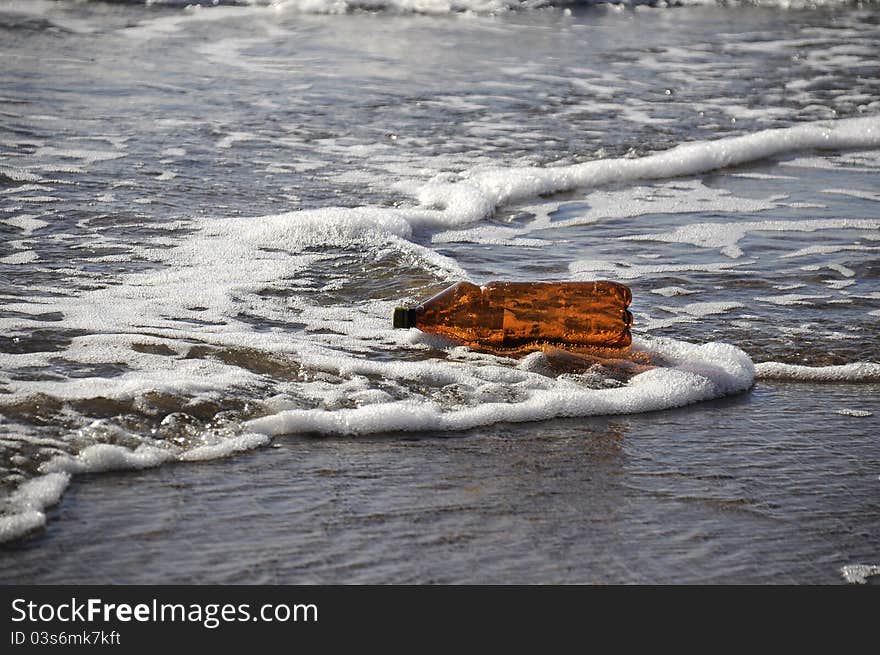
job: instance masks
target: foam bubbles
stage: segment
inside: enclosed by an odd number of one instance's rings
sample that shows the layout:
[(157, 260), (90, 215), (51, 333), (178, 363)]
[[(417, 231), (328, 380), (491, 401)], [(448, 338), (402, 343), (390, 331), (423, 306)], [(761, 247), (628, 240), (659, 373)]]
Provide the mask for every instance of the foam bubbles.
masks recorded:
[(37, 260), (39, 257), (36, 252), (28, 250), (20, 250), (12, 254), (0, 258), (0, 262), (7, 264), (26, 264)]
[(699, 293), (696, 291), (677, 286), (670, 286), (653, 289), (650, 292), (665, 297), (688, 295)]
[(835, 411), (841, 415), (859, 418), (863, 418), (873, 416), (873, 412), (866, 410), (854, 409), (848, 408), (844, 408)]
[(44, 509), (58, 503), (70, 480), (70, 475), (65, 472), (53, 472), (24, 482), (10, 496), (7, 500), (8, 513), (0, 517), (0, 542), (7, 541), (24, 535), (45, 525), (46, 520)]
[(460, 391), (485, 389), (487, 384), (501, 382), (518, 392), (503, 402), (484, 402), (447, 407), (430, 396), (329, 411), (322, 409), (291, 409), (250, 421), (247, 429), (270, 435), (307, 433), (359, 435), (403, 431), (460, 431), (502, 422), (528, 422), (557, 418), (640, 412), (676, 407), (747, 390), (753, 382), (753, 363), (741, 350), (727, 344), (715, 343), (695, 345), (673, 340), (636, 340), (635, 348), (655, 351), (672, 360), (672, 366), (654, 368), (637, 374), (624, 386), (602, 389), (586, 388), (565, 377), (553, 379), (540, 374), (539, 355), (530, 356), (523, 367), (516, 369), (461, 363), (365, 362), (353, 365), (351, 360), (324, 363), (326, 368), (335, 367), (337, 372), (369, 372), (387, 379), (420, 379), (437, 388), (455, 384)]
[(35, 231), (48, 225), (47, 221), (43, 220), (36, 215), (26, 214), (20, 214), (10, 218), (4, 219), (0, 222), (13, 226), (21, 230), (21, 236), (29, 236)]
[(216, 459), (263, 446), (269, 443), (270, 439), (267, 435), (261, 434), (246, 433), (194, 448), (181, 454), (178, 459), (182, 461), (199, 461)]
[[(875, 220), (841, 219), (815, 219), (817, 220), (765, 221), (744, 221), (729, 223), (699, 223), (681, 226), (669, 232), (628, 236), (624, 240), (655, 241), (689, 244), (705, 248), (717, 248), (725, 255), (731, 258), (739, 258), (744, 254), (738, 243), (750, 233), (763, 232), (811, 232), (823, 230), (846, 230), (874, 232), (880, 228), (880, 221)], [(782, 256), (791, 258), (809, 254), (817, 251), (803, 249), (796, 252), (788, 253)], [(845, 246), (831, 247), (821, 246), (827, 252), (857, 249), (853, 246)], [(867, 247), (858, 247), (861, 251)]]
[(40, 468), (42, 475), (22, 483), (6, 500), (6, 513), (0, 517), (0, 543), (11, 540), (43, 527), (46, 522), (45, 509), (59, 502), (73, 474), (152, 468), (171, 461), (202, 461), (220, 458), (266, 445), (270, 438), (264, 434), (244, 433), (227, 437), (207, 437), (208, 443), (188, 449), (152, 446), (145, 443), (133, 449), (114, 444), (100, 443), (86, 447), (76, 455), (59, 455), (44, 463)]
[(41, 470), (48, 473), (61, 472), (70, 474), (91, 472), (103, 472), (116, 470), (139, 469), (155, 467), (174, 458), (174, 454), (166, 449), (145, 445), (141, 445), (133, 450), (114, 444), (101, 443), (88, 446), (75, 456), (59, 456), (42, 465)]
[(829, 296), (819, 295), (795, 294), (783, 294), (774, 296), (760, 296), (755, 298), (756, 301), (784, 306), (805, 305), (813, 305), (813, 301), (827, 299)]
[(794, 380), (816, 382), (875, 382), (880, 381), (880, 364), (871, 362), (858, 362), (841, 365), (813, 367), (775, 362), (765, 362), (755, 364), (755, 379)]
[(33, 510), (26, 510), (26, 511), (0, 516), (0, 543), (18, 538), (43, 527), (47, 521), (44, 512)]
[(745, 307), (741, 302), (734, 302), (712, 301), (708, 302), (690, 303), (680, 307), (675, 308), (671, 307), (660, 307), (660, 309), (674, 313), (682, 313), (695, 318), (700, 318), (712, 315), (725, 313), (735, 309)]
[(65, 159), (75, 159), (80, 160), (89, 165), (97, 162), (117, 159), (125, 156), (125, 152), (74, 148), (60, 148), (52, 146), (39, 147), (34, 154), (36, 157), (45, 158), (47, 157)]
[[(422, 221), (449, 226), (471, 223), (492, 213), (497, 207), (516, 201), (578, 188), (589, 188), (615, 183), (688, 176), (809, 149), (819, 150), (874, 147), (880, 145), (880, 117), (872, 116), (827, 122), (804, 123), (792, 127), (764, 130), (745, 135), (683, 144), (666, 151), (638, 158), (600, 159), (570, 166), (489, 168), (464, 173), (461, 180), (450, 183), (445, 177), (422, 188), (418, 195), (421, 205), (431, 211), (421, 216)], [(628, 209), (625, 213), (648, 211), (648, 207), (641, 209)]]
[(851, 584), (867, 584), (868, 578), (880, 575), (880, 566), (876, 565), (856, 564), (842, 566), (840, 570), (841, 574), (846, 581)]
[(600, 260), (577, 260), (569, 263), (569, 272), (575, 280), (594, 280), (598, 275), (626, 280), (631, 280), (653, 274), (679, 273), (688, 272), (723, 273), (735, 270), (745, 273), (740, 267), (754, 262), (743, 261), (737, 262), (705, 262), (662, 264), (638, 264), (634, 263)]

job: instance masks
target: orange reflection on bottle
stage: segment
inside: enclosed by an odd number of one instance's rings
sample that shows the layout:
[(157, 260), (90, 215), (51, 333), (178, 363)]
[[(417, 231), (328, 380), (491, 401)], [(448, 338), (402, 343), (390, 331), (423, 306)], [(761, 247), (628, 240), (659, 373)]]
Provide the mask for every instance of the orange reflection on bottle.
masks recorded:
[(630, 289), (622, 284), (606, 281), (591, 282), (492, 282), (483, 287), (467, 282), (459, 282), (414, 308), (395, 308), (394, 327), (415, 327), (425, 332), (439, 335), (481, 350), (526, 352), (543, 348), (547, 344), (576, 348), (624, 348), (630, 345), (632, 316), (628, 309), (632, 296)]

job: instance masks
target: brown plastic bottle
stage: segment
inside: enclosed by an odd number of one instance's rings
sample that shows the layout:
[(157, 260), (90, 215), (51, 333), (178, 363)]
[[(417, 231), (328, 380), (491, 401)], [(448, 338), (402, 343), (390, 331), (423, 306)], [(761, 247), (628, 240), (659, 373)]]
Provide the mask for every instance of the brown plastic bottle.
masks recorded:
[(459, 282), (413, 308), (395, 308), (392, 325), (397, 328), (417, 328), (479, 349), (499, 351), (521, 349), (525, 346), (550, 344), (571, 348), (624, 348), (630, 345), (632, 316), (628, 309), (632, 296), (630, 289), (624, 285), (608, 281), (588, 282), (492, 282), (483, 287), (467, 282)]

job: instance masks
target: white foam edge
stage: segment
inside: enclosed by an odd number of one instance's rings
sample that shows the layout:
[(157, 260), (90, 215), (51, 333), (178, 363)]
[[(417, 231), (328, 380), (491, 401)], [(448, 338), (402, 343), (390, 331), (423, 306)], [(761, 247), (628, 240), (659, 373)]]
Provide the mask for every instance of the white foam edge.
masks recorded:
[(75, 455), (57, 455), (40, 466), (41, 476), (23, 482), (7, 499), (7, 507), (12, 511), (0, 517), (0, 543), (16, 539), (41, 528), (46, 524), (45, 509), (59, 502), (73, 475), (77, 474), (152, 468), (171, 461), (187, 462), (213, 460), (267, 445), (271, 440), (268, 435), (250, 432), (246, 432), (217, 442), (183, 450), (172, 448), (161, 448), (147, 444), (142, 444), (133, 450), (120, 445), (101, 443), (88, 446)]
[(52, 472), (24, 482), (8, 497), (7, 503), (12, 510), (11, 514), (0, 516), (0, 542), (4, 542), (21, 536), (43, 527), (46, 522), (45, 510), (49, 507), (58, 503), (70, 481), (70, 474), (66, 472)]
[[(356, 408), (331, 411), (319, 409), (281, 411), (276, 414), (247, 422), (248, 430), (271, 435), (314, 433), (329, 435), (359, 435), (389, 432), (454, 432), (498, 423), (542, 421), (556, 418), (635, 413), (672, 408), (744, 391), (752, 386), (754, 377), (753, 364), (744, 352), (732, 345), (717, 342), (698, 345), (668, 339), (638, 340), (634, 342), (635, 348), (652, 350), (674, 360), (674, 365), (668, 368), (655, 368), (634, 376), (625, 386), (611, 389), (588, 389), (564, 380), (545, 379), (544, 386), (523, 389), (528, 397), (520, 402), (491, 402), (459, 409), (444, 410), (434, 401), (407, 400), (377, 403)], [(372, 362), (371, 368), (382, 367), (380, 362)]]
[[(409, 240), (415, 227), (450, 228), (475, 223), (493, 214), (499, 206), (543, 195), (616, 183), (684, 177), (805, 150), (832, 150), (880, 147), (880, 115), (799, 124), (792, 127), (763, 130), (745, 135), (681, 144), (668, 150), (637, 158), (600, 159), (567, 166), (491, 167), (461, 172), (457, 181), (444, 172), (413, 192), (418, 206), (406, 208), (358, 207), (295, 211), (249, 221), (249, 238), (266, 242), (270, 236), (301, 245), (343, 245), (359, 240), (379, 237), (399, 241)], [(211, 220), (208, 231), (240, 232), (242, 221), (237, 219)]]
[[(411, 229), (408, 223), (395, 213), (378, 208), (331, 208), (319, 210), (270, 215), (246, 221), (238, 219), (206, 219), (192, 238), (173, 248), (159, 248), (145, 254), (156, 261), (182, 265), (126, 276), (122, 285), (83, 293), (74, 298), (59, 300), (55, 305), (64, 312), (66, 325), (91, 330), (97, 324), (123, 337), (131, 332), (132, 321), (149, 328), (152, 333), (172, 338), (187, 336), (180, 319), (214, 320), (219, 326), (200, 327), (200, 341), (209, 331), (227, 335), (233, 329), (221, 320), (234, 310), (234, 297), (297, 275), (320, 255), (300, 252), (305, 248), (334, 246), (371, 252), (375, 260), (393, 252), (407, 261), (414, 261), (439, 279), (448, 281), (469, 280), (469, 275), (453, 259), (409, 240)], [(17, 316), (0, 320), (2, 328), (12, 334), (41, 325), (37, 318)], [(159, 319), (169, 312), (168, 298), (190, 299), (195, 293), (212, 312), (189, 309), (185, 302), (172, 307), (173, 315)], [(23, 315), (39, 313), (33, 301), (13, 304)], [(81, 381), (75, 383), (85, 389), (96, 381)], [(101, 338), (104, 346), (115, 347), (112, 339)], [(178, 364), (196, 369), (206, 364)], [(278, 254), (264, 251), (269, 246), (282, 252)], [(76, 339), (75, 344), (84, 346), (87, 341)], [(160, 379), (154, 382), (164, 386), (168, 380)], [(121, 377), (126, 385), (129, 381), (127, 373)], [(162, 366), (161, 358), (153, 363)]]
[(219, 458), (268, 444), (269, 440), (265, 434), (246, 432), (239, 435), (223, 438), (216, 442), (182, 450), (175, 447), (161, 447), (144, 443), (133, 449), (114, 444), (99, 443), (88, 446), (75, 455), (57, 455), (40, 466), (40, 471), (49, 474), (60, 473), (68, 475), (76, 474), (152, 468), (171, 461), (200, 461)]
[(788, 380), (818, 382), (880, 382), (880, 363), (868, 362), (857, 362), (841, 365), (819, 366), (814, 367), (776, 362), (763, 362), (755, 364), (755, 378), (763, 380)]
[[(45, 394), (63, 400), (75, 400), (101, 398), (132, 400), (148, 392), (155, 392), (176, 395), (191, 395), (221, 393), (235, 387), (244, 387), (259, 383), (259, 376), (240, 368), (202, 359), (184, 360), (151, 356), (148, 361), (159, 363), (161, 367), (154, 370), (135, 370), (116, 377), (90, 377), (37, 381), (20, 381), (13, 393), (2, 399), (0, 403), (13, 402), (38, 394)], [(148, 359), (140, 356), (129, 361), (144, 360)]]
[(178, 455), (178, 461), (201, 461), (218, 459), (267, 445), (272, 441), (268, 435), (257, 433), (245, 433), (237, 436), (227, 438), (217, 443), (196, 447)]
[[(731, 258), (739, 258), (744, 253), (737, 244), (750, 233), (759, 232), (811, 232), (823, 230), (846, 230), (875, 231), (880, 229), (880, 221), (869, 219), (816, 219), (814, 220), (783, 220), (718, 223), (695, 223), (678, 227), (668, 232), (618, 237), (622, 240), (643, 241), (654, 241), (689, 244), (705, 248), (718, 248), (725, 255)], [(794, 257), (804, 254), (809, 254), (808, 249), (803, 249), (795, 253), (787, 253), (782, 257)], [(831, 246), (835, 251), (856, 249), (852, 246)], [(858, 249), (869, 249), (866, 245)], [(830, 247), (822, 245), (823, 250)]]
[(467, 273), (452, 259), (411, 241), (413, 225), (425, 222), (425, 211), (370, 207), (343, 208), (331, 207), (321, 209), (296, 211), (258, 217), (245, 222), (238, 218), (212, 219), (202, 224), (206, 237), (220, 237), (239, 248), (245, 241), (253, 246), (269, 244), (296, 249), (324, 246), (346, 247), (367, 245), (392, 247), (407, 255), (418, 259), (447, 278), (467, 279)]
[(837, 409), (835, 413), (846, 416), (857, 418), (864, 418), (868, 417), (873, 416), (873, 412), (866, 410), (846, 408)]
[(841, 567), (840, 572), (844, 579), (851, 584), (866, 584), (869, 577), (880, 576), (880, 566), (876, 565), (860, 564), (852, 564)]
[(665, 151), (637, 158), (601, 159), (568, 166), (491, 168), (462, 173), (462, 180), (450, 182), (445, 174), (421, 188), (417, 196), (423, 212), (411, 214), (408, 218), (412, 225), (417, 222), (449, 226), (476, 222), (493, 213), (497, 207), (511, 202), (574, 189), (640, 180), (659, 179), (688, 176), (805, 150), (871, 148), (880, 146), (880, 115), (799, 124), (791, 127), (768, 129), (744, 135), (682, 144)]

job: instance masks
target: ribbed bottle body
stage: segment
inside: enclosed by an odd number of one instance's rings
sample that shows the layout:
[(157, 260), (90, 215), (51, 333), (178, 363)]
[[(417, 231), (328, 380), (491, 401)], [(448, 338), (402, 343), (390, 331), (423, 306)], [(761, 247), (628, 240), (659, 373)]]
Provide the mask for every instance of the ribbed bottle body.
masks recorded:
[(471, 346), (499, 349), (517, 349), (529, 344), (553, 344), (565, 346), (603, 348), (622, 348), (630, 345), (632, 316), (627, 309), (632, 297), (628, 286), (613, 282), (599, 281), (595, 282), (492, 282), (483, 287), (466, 282), (457, 283), (414, 308), (414, 326), (423, 331), (440, 335)]

